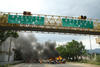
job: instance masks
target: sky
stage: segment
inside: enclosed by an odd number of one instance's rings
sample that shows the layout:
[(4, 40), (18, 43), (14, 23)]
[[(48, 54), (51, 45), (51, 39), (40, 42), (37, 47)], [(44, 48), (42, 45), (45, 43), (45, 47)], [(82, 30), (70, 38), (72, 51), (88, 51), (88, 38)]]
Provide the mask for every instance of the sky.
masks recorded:
[[(0, 11), (5, 12), (16, 12), (23, 13), (23, 11), (30, 11), (34, 14), (43, 14), (54, 15), (69, 16), (76, 16), (85, 15), (90, 18), (95, 18), (100, 19), (100, 0), (0, 0)], [(57, 34), (51, 33), (40, 33), (35, 32), (31, 33), (34, 34), (38, 40), (40, 42), (44, 42), (48, 40), (55, 41), (59, 44), (60, 42), (60, 44), (68, 42), (72, 40), (73, 39), (78, 41), (82, 41), (83, 43), (86, 47), (86, 49), (90, 49), (90, 45), (89, 35), (81, 35), (67, 34), (63, 34), (55, 33)], [(100, 48), (100, 46), (97, 44), (96, 43), (95, 38), (98, 36), (90, 36), (91, 37), (91, 41), (92, 47), (93, 49), (98, 48)]]

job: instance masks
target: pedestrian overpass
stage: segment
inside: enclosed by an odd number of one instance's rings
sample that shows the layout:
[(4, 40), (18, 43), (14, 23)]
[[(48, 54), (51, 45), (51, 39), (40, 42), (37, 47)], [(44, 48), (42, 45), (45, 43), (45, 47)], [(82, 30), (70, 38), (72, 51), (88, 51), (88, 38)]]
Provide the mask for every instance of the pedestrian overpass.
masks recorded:
[(23, 31), (36, 31), (47, 32), (51, 32), (66, 33), (81, 34), (97, 35), (100, 35), (100, 21), (99, 19), (95, 19), (87, 18), (86, 17), (84, 18), (86, 19), (77, 17), (63, 16), (52, 15), (36, 14), (32, 14), (29, 12), (18, 13), (8, 12), (0, 12), (0, 30), (8, 30)]

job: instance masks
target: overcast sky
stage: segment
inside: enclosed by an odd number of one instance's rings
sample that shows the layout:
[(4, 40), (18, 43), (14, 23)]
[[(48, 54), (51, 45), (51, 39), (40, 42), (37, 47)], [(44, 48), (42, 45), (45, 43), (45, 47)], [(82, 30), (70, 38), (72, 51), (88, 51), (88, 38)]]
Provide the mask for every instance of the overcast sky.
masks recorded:
[[(85, 15), (90, 18), (95, 18), (100, 19), (100, 0), (0, 0), (0, 11), (5, 12), (20, 12), (22, 13), (24, 11), (31, 11), (32, 13), (39, 14), (50, 14), (57, 15), (72, 16), (76, 16)], [(89, 44), (90, 46), (89, 36), (87, 35), (88, 36), (84, 35), (80, 35), (64, 34), (52, 34), (44, 33), (46, 34), (40, 33), (34, 33), (37, 38), (39, 42), (44, 42), (48, 40), (52, 40), (57, 42), (58, 43), (64, 43), (72, 40), (73, 39), (80, 41), (82, 41), (84, 45), (85, 45), (87, 49), (90, 49)], [(91, 36), (92, 46), (93, 49), (98, 48), (100, 47), (97, 43), (96, 45), (95, 37), (93, 36)]]
[(0, 0), (0, 11), (11, 12), (22, 12), (26, 10), (27, 11), (31, 11), (32, 13), (36, 13), (51, 14), (62, 15), (73, 16), (86, 15), (91, 18), (99, 18), (100, 20), (100, 13), (99, 15), (100, 9), (100, 0)]

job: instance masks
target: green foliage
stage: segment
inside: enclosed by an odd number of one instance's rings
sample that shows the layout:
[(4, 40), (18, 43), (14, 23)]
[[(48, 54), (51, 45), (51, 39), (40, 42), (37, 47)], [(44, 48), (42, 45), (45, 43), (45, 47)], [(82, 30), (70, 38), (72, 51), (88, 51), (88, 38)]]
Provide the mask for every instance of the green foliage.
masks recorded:
[(5, 14), (0, 14), (0, 23), (7, 23), (7, 19), (8, 21), (7, 16), (9, 15)]
[(85, 47), (83, 46), (82, 42), (77, 42), (79, 41), (72, 40), (72, 42), (68, 42), (66, 45), (60, 46), (56, 48), (58, 52), (59, 52), (61, 56), (69, 60), (74, 61), (82, 60), (82, 58), (80, 60), (79, 57), (81, 57), (86, 53)]
[(2, 41), (3, 43), (8, 37), (12, 37), (17, 38), (18, 37), (18, 33), (15, 31), (6, 31), (0, 30), (0, 47), (2, 45)]
[(56, 49), (62, 57), (66, 57), (66, 47), (64, 46), (60, 46), (56, 48)]
[(97, 55), (96, 60), (96, 62), (100, 62), (100, 55)]
[(11, 64), (6, 64), (4, 65), (0, 65), (0, 67), (9, 67), (10, 65)]

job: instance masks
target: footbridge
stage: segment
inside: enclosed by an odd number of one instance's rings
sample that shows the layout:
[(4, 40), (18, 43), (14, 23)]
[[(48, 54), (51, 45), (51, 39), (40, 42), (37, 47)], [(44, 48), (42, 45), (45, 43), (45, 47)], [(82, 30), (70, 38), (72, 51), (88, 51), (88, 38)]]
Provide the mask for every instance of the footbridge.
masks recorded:
[(62, 16), (53, 15), (37, 14), (31, 14), (31, 12), (28, 12), (24, 11), (23, 13), (19, 13), (7, 12), (0, 12), (0, 30), (8, 30), (23, 31), (36, 31), (47, 32), (51, 32), (66, 33), (81, 34), (85, 34), (96, 35), (100, 35), (100, 20), (98, 19), (87, 18), (85, 15), (85, 17), (83, 16), (78, 17)]

